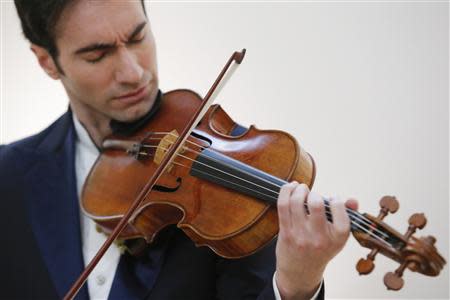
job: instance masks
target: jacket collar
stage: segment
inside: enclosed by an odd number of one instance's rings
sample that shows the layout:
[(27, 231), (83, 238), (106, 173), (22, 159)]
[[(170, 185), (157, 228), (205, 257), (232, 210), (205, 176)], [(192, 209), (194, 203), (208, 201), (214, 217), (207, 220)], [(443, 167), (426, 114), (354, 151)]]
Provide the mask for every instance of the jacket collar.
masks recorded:
[[(48, 133), (34, 151), (38, 156), (34, 158), (35, 164), (30, 168), (25, 180), (31, 184), (26, 196), (31, 224), (41, 253), (59, 297), (63, 297), (82, 271), (84, 267), (80, 244), (81, 246), (79, 211), (76, 190), (75, 170), (74, 166), (75, 136), (71, 114), (70, 110), (48, 129)], [(83, 287), (76, 299), (88, 299), (87, 287)]]

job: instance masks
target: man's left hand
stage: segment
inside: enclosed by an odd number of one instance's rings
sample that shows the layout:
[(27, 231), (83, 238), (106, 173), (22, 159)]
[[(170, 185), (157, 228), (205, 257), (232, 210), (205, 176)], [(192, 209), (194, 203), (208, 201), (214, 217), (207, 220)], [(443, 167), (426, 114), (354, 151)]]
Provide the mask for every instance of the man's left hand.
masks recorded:
[[(350, 199), (345, 203), (338, 198), (333, 198), (329, 201), (333, 222), (329, 222), (326, 218), (324, 199), (318, 194), (310, 191), (306, 185), (293, 182), (282, 186), (278, 200), (278, 213), (280, 228), (276, 249), (277, 264), (276, 269), (276, 283), (283, 300), (292, 299), (310, 299), (320, 285), (326, 265), (343, 247), (348, 238), (350, 230), (350, 220), (346, 211), (346, 207), (356, 210), (358, 205), (356, 200)], [(309, 214), (304, 206), (306, 202)]]

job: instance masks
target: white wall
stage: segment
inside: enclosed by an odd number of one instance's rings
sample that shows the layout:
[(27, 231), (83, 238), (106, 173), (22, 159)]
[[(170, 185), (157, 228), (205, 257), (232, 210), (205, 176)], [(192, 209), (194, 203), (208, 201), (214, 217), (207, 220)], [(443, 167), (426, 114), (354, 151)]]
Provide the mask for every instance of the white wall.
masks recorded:
[[(415, 212), (424, 212), (428, 218), (428, 225), (420, 234), (437, 236), (437, 247), (448, 261), (449, 255), (449, 106), (448, 82), (449, 55), (448, 3), (442, 2), (327, 2), (268, 3), (147, 3), (148, 13), (157, 39), (161, 85), (163, 91), (186, 86), (204, 95), (217, 74), (233, 51), (245, 47), (248, 51), (243, 63), (217, 99), (234, 119), (245, 125), (255, 124), (260, 128), (275, 128), (285, 130), (297, 137), (301, 145), (314, 156), (318, 169), (315, 189), (326, 195), (335, 194), (358, 197), (362, 210), (377, 215), (379, 199), (386, 194), (396, 195), (401, 204), (400, 211), (385, 220), (401, 232), (406, 231), (408, 217)], [(48, 79), (38, 66), (22, 37), (12, 1), (1, 1), (1, 61), (0, 143), (7, 143), (39, 131), (65, 111), (67, 104), (65, 93), (59, 83)], [(369, 252), (351, 239), (342, 253), (331, 262), (326, 274), (327, 298), (358, 298), (425, 299), (449, 297), (449, 274), (447, 265), (439, 278), (430, 278), (406, 271), (405, 286), (401, 292), (387, 292), (382, 282), (384, 274), (395, 269), (397, 264), (379, 256), (374, 272), (366, 278), (358, 276), (354, 267), (357, 260)]]

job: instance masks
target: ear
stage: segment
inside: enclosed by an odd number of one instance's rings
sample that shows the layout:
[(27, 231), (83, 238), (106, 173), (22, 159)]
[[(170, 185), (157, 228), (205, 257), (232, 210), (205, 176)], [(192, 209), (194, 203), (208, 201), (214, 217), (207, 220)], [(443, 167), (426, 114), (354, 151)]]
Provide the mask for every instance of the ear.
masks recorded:
[(51, 78), (56, 79), (54, 80), (60, 79), (60, 75), (58, 69), (54, 60), (47, 50), (44, 48), (40, 46), (33, 44), (31, 44), (30, 48), (35, 55), (39, 63), (42, 68)]

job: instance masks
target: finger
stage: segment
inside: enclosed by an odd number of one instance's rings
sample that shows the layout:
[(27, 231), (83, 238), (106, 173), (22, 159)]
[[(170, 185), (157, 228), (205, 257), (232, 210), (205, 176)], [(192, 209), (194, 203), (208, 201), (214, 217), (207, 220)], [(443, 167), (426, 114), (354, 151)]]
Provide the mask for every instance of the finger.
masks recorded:
[(309, 226), (312, 232), (320, 234), (327, 232), (327, 221), (325, 213), (325, 208), (324, 199), (318, 194), (314, 192), (310, 192), (308, 196), (307, 202), (309, 211)]
[(339, 241), (343, 244), (346, 240), (349, 234), (350, 228), (350, 219), (346, 210), (345, 203), (338, 197), (333, 197), (330, 202), (330, 209), (332, 214), (333, 220), (332, 228), (333, 236)]
[(294, 190), (290, 198), (290, 205), (292, 220), (293, 225), (296, 230), (300, 230), (304, 229), (305, 225), (306, 217), (307, 219), (305, 205), (307, 197), (310, 192), (308, 186), (305, 184), (299, 184)]
[(280, 190), (277, 202), (278, 215), (280, 227), (280, 231), (286, 230), (292, 227), (291, 214), (290, 216), (289, 198), (290, 198), (293, 191), (298, 184), (297, 182), (292, 182), (282, 186)]
[(353, 210), (358, 210), (358, 201), (356, 199), (350, 198), (345, 202), (345, 206)]

